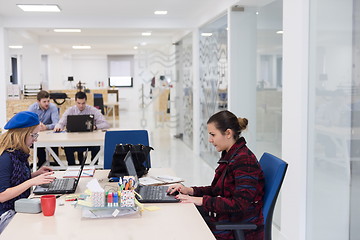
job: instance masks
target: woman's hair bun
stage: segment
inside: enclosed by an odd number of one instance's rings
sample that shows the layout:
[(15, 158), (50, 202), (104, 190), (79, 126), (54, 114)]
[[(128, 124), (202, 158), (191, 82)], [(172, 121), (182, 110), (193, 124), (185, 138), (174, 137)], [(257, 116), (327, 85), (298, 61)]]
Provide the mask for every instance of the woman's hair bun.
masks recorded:
[(240, 118), (239, 116), (238, 120), (240, 127), (241, 131), (245, 130), (247, 127), (248, 123), (248, 119), (246, 118)]

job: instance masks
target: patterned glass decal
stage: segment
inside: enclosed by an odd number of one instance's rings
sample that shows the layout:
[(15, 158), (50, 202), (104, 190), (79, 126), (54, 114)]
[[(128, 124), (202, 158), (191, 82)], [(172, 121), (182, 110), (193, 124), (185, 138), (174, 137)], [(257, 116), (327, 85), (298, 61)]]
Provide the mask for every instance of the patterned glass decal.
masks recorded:
[(199, 74), (200, 76), (200, 119), (201, 126), (200, 135), (200, 154), (202, 158), (209, 162), (212, 166), (216, 165), (216, 162), (219, 157), (219, 155), (214, 148), (208, 141), (207, 125), (206, 122), (210, 116), (219, 111), (227, 108), (227, 29), (226, 16), (225, 16), (211, 23), (200, 29), (200, 64), (199, 62), (200, 70)]
[[(141, 87), (139, 88), (140, 94), (140, 107), (145, 111), (150, 106), (155, 106), (155, 127), (161, 127), (165, 125), (171, 127), (176, 127), (177, 116), (171, 114), (171, 110), (170, 89), (175, 82), (177, 81), (175, 71), (176, 59), (176, 55), (174, 46), (170, 45), (155, 50), (153, 49), (149, 49), (139, 50), (135, 57), (135, 66), (137, 75), (141, 82)], [(143, 118), (141, 119), (142, 127), (146, 126), (147, 122), (145, 114), (143, 114)]]
[(193, 148), (193, 73), (192, 66), (193, 68), (192, 57), (192, 34), (189, 34), (177, 43), (177, 66), (178, 80), (177, 84), (178, 100), (176, 105), (179, 110), (178, 127), (178, 136), (191, 148)]

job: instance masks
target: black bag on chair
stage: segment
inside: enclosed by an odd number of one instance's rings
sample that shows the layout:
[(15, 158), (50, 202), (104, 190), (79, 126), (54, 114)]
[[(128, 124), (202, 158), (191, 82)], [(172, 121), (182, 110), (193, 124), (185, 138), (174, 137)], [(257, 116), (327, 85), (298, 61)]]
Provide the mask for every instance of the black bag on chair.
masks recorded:
[[(69, 98), (66, 93), (50, 93), (50, 99), (54, 99), (53, 100), (57, 105), (61, 105), (65, 103), (66, 99), (68, 99)], [(59, 99), (63, 100), (60, 102), (57, 100)]]
[(134, 164), (137, 174), (139, 178), (147, 174), (149, 169), (150, 164), (149, 159), (149, 152), (154, 149), (149, 146), (145, 146), (141, 144), (136, 145), (128, 144), (122, 145), (124, 144), (117, 144), (113, 156), (112, 161), (111, 170), (108, 177), (119, 177), (123, 176), (128, 175), (124, 159), (129, 150), (130, 151)]

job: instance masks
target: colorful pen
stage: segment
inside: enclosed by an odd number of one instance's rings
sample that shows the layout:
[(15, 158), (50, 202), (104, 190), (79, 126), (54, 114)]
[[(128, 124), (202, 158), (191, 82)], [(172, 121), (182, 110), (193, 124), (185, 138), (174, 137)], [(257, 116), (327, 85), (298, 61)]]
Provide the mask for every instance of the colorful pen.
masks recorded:
[(112, 207), (113, 203), (113, 193), (111, 192), (109, 192), (107, 196), (107, 203), (108, 207)]
[(118, 207), (118, 194), (119, 193), (115, 192), (113, 194), (113, 205), (114, 207)]

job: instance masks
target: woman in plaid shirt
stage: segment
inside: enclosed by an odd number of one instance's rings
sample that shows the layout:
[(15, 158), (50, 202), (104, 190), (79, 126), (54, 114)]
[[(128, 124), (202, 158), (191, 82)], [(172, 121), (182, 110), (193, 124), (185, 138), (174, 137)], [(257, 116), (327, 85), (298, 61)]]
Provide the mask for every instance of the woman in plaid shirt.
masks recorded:
[[(210, 222), (243, 222), (254, 223), (258, 225), (257, 230), (244, 231), (246, 240), (260, 240), (264, 239), (263, 224), (263, 217), (262, 213), (264, 189), (264, 177), (260, 166), (254, 154), (247, 148), (245, 139), (240, 136), (242, 131), (247, 128), (248, 120), (245, 118), (238, 118), (232, 113), (228, 111), (221, 111), (211, 116), (207, 123), (209, 137), (209, 142), (213, 144), (217, 151), (221, 153), (221, 157), (217, 164), (219, 164), (215, 171), (215, 176), (210, 186), (198, 187), (186, 187), (180, 184), (171, 185), (168, 191), (171, 193), (177, 191), (181, 194), (175, 196), (183, 202), (192, 203), (198, 206), (203, 215), (209, 216)], [(233, 231), (220, 231), (212, 229), (214, 234), (217, 239), (234, 239)], [(209, 221), (207, 216), (205, 220)]]

